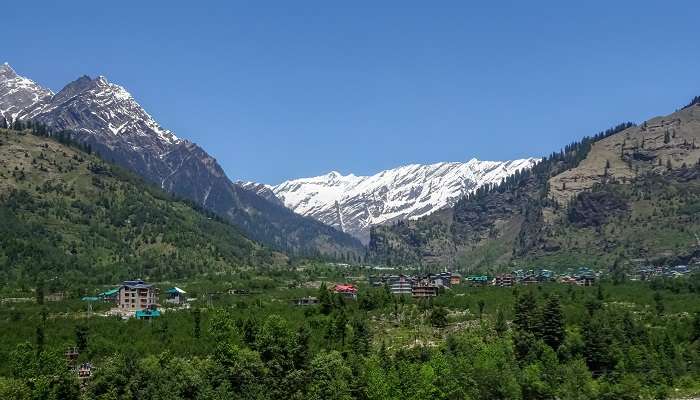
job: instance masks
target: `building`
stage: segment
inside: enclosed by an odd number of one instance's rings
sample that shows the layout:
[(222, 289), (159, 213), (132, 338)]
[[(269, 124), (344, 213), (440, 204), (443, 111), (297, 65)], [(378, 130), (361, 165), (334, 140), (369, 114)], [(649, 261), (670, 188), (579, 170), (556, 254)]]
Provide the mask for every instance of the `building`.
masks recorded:
[(120, 303), (119, 302), (119, 296), (120, 288), (115, 288), (101, 293), (97, 295), (98, 298), (104, 301), (109, 302), (116, 304)]
[(357, 298), (357, 289), (354, 285), (350, 284), (336, 284), (333, 289), (333, 292), (339, 294), (344, 298), (353, 299), (353, 300)]
[(143, 310), (136, 310), (135, 315), (136, 319), (144, 320), (148, 320), (160, 317), (160, 311), (151, 309), (145, 309)]
[(457, 285), (461, 284), (462, 278), (462, 276), (458, 273), (452, 273), (450, 279), (450, 285)]
[(515, 283), (515, 279), (514, 275), (510, 274), (500, 274), (496, 276), (494, 283), (497, 286), (509, 287), (514, 285), (513, 284)]
[(426, 277), (431, 283), (439, 287), (444, 287), (448, 288), (451, 286), (452, 272), (443, 272), (436, 274), (430, 274)]
[(412, 295), (413, 279), (404, 275), (397, 276), (392, 276), (387, 280), (387, 284), (389, 288), (391, 293), (395, 295)]
[(89, 363), (83, 363), (77, 368), (78, 378), (82, 381), (90, 378), (91, 376), (92, 368), (92, 364), (88, 362)]
[(412, 296), (417, 299), (426, 298), (436, 297), (438, 294), (438, 285), (430, 282), (422, 282), (413, 286), (412, 291)]
[(122, 310), (134, 311), (150, 309), (156, 307), (157, 297), (156, 289), (152, 285), (148, 284), (141, 280), (133, 280), (131, 281), (125, 281), (119, 289), (118, 301), (119, 307)]
[(69, 367), (71, 367), (76, 363), (79, 356), (79, 352), (77, 347), (72, 347), (67, 349), (64, 353), (64, 355), (66, 362)]
[(63, 292), (55, 292), (45, 296), (46, 301), (53, 302), (63, 301), (65, 297), (65, 293)]
[(472, 286), (481, 285), (485, 285), (489, 282), (488, 276), (484, 275), (470, 275), (464, 280), (470, 285), (474, 285)]
[(292, 305), (299, 306), (310, 306), (319, 304), (319, 299), (315, 297), (309, 296), (305, 297), (299, 298), (298, 299), (294, 299), (290, 302)]
[(168, 297), (166, 301), (169, 303), (180, 305), (181, 304), (185, 304), (187, 301), (187, 292), (177, 287), (173, 287), (169, 289), (168, 288), (167, 293)]

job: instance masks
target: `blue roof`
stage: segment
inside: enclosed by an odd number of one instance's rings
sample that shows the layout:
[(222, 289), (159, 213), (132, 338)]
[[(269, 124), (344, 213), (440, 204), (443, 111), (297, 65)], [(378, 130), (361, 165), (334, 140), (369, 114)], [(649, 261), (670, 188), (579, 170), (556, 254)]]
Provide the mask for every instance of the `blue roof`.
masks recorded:
[(138, 288), (136, 289), (143, 288), (150, 288), (153, 286), (151, 285), (146, 283), (142, 280), (132, 280), (130, 281), (124, 281), (122, 286), (125, 286), (131, 288)]
[(116, 289), (112, 289), (99, 294), (97, 295), (100, 297), (110, 297), (117, 294), (119, 290), (119, 288), (114, 288)]
[(160, 311), (156, 310), (137, 310), (134, 316), (138, 319), (159, 317), (160, 315)]

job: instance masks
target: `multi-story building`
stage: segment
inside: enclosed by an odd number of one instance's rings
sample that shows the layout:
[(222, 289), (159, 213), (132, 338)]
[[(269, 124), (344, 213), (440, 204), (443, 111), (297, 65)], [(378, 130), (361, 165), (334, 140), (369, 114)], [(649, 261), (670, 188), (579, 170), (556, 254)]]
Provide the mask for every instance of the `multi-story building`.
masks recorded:
[(357, 289), (354, 285), (350, 284), (336, 284), (333, 289), (333, 292), (341, 295), (342, 297), (355, 300), (357, 297)]
[(515, 277), (511, 274), (501, 274), (497, 275), (494, 282), (496, 286), (512, 286), (515, 282)]
[(130, 281), (124, 281), (122, 285), (119, 289), (118, 301), (119, 307), (122, 310), (134, 311), (150, 309), (156, 306), (157, 300), (157, 294), (156, 290), (152, 285), (148, 284), (141, 280), (134, 280)]
[(428, 282), (421, 282), (413, 286), (412, 291), (412, 296), (417, 299), (424, 298), (436, 297), (438, 294), (438, 285)]
[(388, 279), (387, 283), (392, 294), (397, 295), (411, 295), (412, 293), (413, 279), (404, 275), (397, 276), (393, 276)]

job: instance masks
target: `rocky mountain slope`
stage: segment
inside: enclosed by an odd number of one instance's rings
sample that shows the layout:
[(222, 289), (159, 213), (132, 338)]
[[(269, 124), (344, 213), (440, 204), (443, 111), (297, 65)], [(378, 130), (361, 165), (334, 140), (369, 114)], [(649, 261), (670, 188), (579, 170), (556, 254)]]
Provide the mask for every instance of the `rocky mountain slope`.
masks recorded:
[(376, 228), (371, 232), (370, 255), (376, 261), (391, 264), (415, 264), (433, 267), (450, 266), (467, 271), (531, 266), (561, 268), (589, 265), (610, 269), (647, 262), (689, 262), (700, 260), (700, 213), (700, 165), (700, 100), (696, 98), (691, 104), (667, 116), (653, 118), (637, 126), (625, 124), (572, 144), (546, 158), (526, 173), (514, 175), (493, 190), (480, 190), (449, 208), (420, 219)]
[(356, 239), (312, 219), (299, 216), (277, 203), (270, 202), (255, 193), (231, 182), (215, 159), (194, 143), (179, 138), (156, 122), (123, 87), (109, 82), (104, 77), (92, 78), (84, 76), (70, 83), (56, 94), (19, 75), (5, 63), (0, 68), (0, 118), (10, 122), (18, 120), (31, 120), (43, 123), (56, 130), (69, 130), (74, 132), (74, 139), (89, 145), (103, 157), (129, 169), (170, 192), (193, 201), (227, 218), (240, 227), (253, 239), (291, 253), (330, 253), (361, 252), (362, 246)]
[(73, 146), (29, 133), (0, 129), (0, 248), (0, 281), (32, 285), (39, 277), (51, 278), (51, 284), (61, 288), (90, 283), (110, 284), (137, 276), (147, 279), (177, 279), (203, 274), (231, 272), (263, 266), (286, 265), (286, 257), (265, 248), (245, 237), (239, 229), (212, 214), (181, 201), (145, 182), (142, 178)]
[(408, 219), (416, 219), (453, 205), (461, 197), (483, 186), (494, 185), (516, 172), (531, 168), (539, 159), (530, 158), (510, 161), (480, 161), (474, 158), (466, 162), (446, 162), (427, 165), (414, 164), (383, 171), (370, 176), (343, 175), (335, 171), (325, 175), (287, 181), (275, 186), (267, 186), (248, 183), (248, 187), (255, 188), (257, 193), (267, 198), (276, 197), (296, 213), (311, 217), (368, 242), (370, 229), (375, 226)]

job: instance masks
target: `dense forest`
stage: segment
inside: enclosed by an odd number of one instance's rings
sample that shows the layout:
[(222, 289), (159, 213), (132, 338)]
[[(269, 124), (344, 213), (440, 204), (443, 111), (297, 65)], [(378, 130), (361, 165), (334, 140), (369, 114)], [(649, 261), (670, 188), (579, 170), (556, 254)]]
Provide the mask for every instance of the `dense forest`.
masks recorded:
[[(280, 272), (267, 275), (234, 274), (185, 286), (191, 293), (226, 283), (260, 288), (260, 294), (240, 297), (226, 295), (213, 302), (195, 301), (190, 309), (168, 311), (159, 319), (148, 321), (130, 320), (86, 315), (76, 302), (33, 304), (21, 303), (0, 309), (0, 327), (7, 333), (0, 348), (0, 396), (5, 399), (524, 399), (648, 399), (675, 398), (700, 391), (700, 310), (696, 299), (700, 291), (700, 277), (579, 287), (546, 284), (534, 287), (454, 287), (429, 302), (391, 295), (387, 289), (362, 286), (357, 300), (348, 300), (331, 293), (324, 284), (318, 289), (288, 289), (285, 281), (307, 281), (317, 275), (336, 280), (344, 278), (332, 267), (303, 272)], [(80, 385), (75, 372), (66, 367), (63, 350), (75, 346), (80, 350), (80, 362), (93, 362), (93, 375)], [(311, 294), (321, 301), (317, 306), (295, 307), (286, 304), (290, 298)]]
[(66, 290), (87, 282), (107, 284), (136, 276), (151, 279), (177, 278), (286, 263), (286, 256), (267, 250), (244, 237), (238, 229), (191, 203), (174, 198), (132, 174), (91, 154), (90, 148), (72, 142), (68, 133), (57, 132), (48, 137), (42, 126), (32, 126), (33, 130), (16, 131), (0, 130), (0, 274), (0, 289), (33, 287), (38, 280), (47, 280), (53, 290)]

